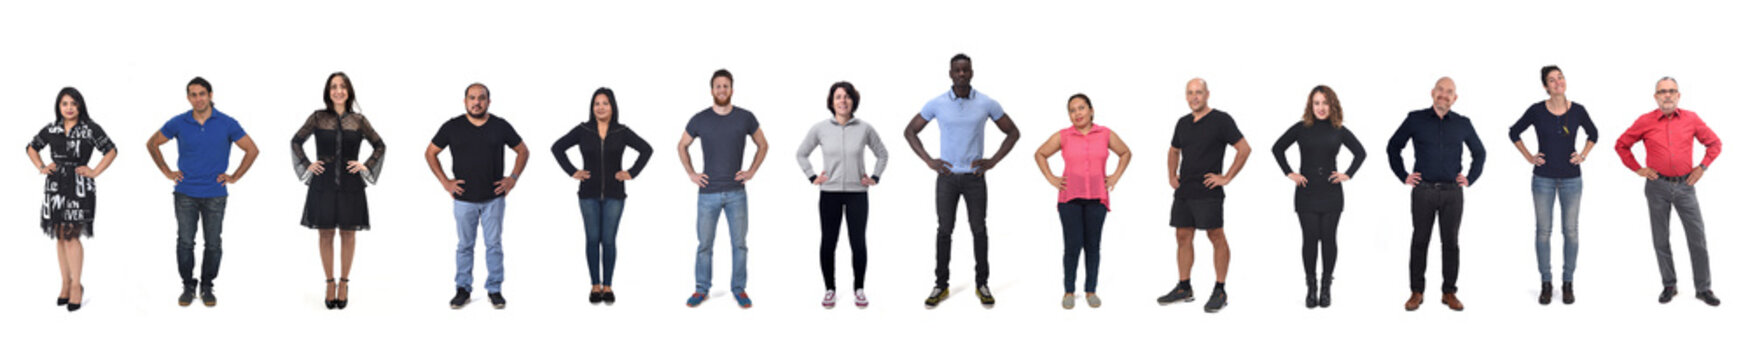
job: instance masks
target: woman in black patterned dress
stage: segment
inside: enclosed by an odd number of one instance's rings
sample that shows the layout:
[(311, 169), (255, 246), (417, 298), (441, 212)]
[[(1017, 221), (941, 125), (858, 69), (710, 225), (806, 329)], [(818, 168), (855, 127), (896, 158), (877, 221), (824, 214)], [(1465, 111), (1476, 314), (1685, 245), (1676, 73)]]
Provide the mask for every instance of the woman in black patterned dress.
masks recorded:
[[(62, 88), (56, 99), (57, 120), (44, 127), (27, 146), (27, 154), (40, 173), (47, 176), (45, 183), (45, 196), (41, 213), (41, 227), (45, 234), (57, 239), (57, 251), (61, 274), (61, 289), (56, 304), (66, 306), (68, 311), (78, 311), (83, 301), (82, 271), (83, 259), (83, 247), (80, 238), (94, 236), (95, 198), (95, 179), (108, 168), (115, 158), (116, 153), (113, 144), (101, 127), (91, 120), (82, 94), (72, 87)], [(52, 162), (44, 164), (38, 152), (46, 146), (52, 149)], [(103, 160), (94, 168), (86, 166), (95, 152), (104, 152)]]
[[(323, 98), (327, 108), (313, 112), (291, 140), (294, 167), (300, 179), (309, 185), (301, 225), (318, 230), (321, 259), (328, 284), (324, 305), (330, 309), (344, 309), (348, 301), (348, 283), (355, 245), (355, 232), (370, 228), (365, 186), (374, 183), (380, 173), (386, 146), (367, 119), (356, 111), (356, 100), (350, 78), (340, 71), (329, 75)], [(341, 274), (337, 285), (333, 274), (333, 239), (337, 229), (341, 239)], [(306, 155), (303, 144), (312, 137), (316, 139), (316, 151), (314, 159)], [(374, 150), (368, 158), (360, 161), (361, 144), (368, 141)]]

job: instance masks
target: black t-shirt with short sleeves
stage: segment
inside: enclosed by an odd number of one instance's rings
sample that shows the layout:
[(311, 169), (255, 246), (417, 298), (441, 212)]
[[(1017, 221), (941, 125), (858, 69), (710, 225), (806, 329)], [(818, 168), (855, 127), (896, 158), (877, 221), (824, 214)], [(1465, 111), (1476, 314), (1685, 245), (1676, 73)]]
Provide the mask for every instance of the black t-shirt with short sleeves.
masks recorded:
[(1195, 121), (1193, 114), (1185, 115), (1178, 120), (1171, 142), (1171, 147), (1180, 149), (1182, 158), (1179, 169), (1179, 186), (1173, 196), (1180, 199), (1224, 197), (1223, 187), (1209, 188), (1202, 183), (1206, 174), (1222, 174), (1224, 170), (1224, 160), (1226, 148), (1244, 138), (1233, 119), (1225, 112), (1218, 110), (1212, 110), (1199, 121)]
[(504, 178), (505, 150), (522, 144), (522, 140), (511, 125), (505, 120), (494, 115), (490, 115), (483, 125), (475, 126), (464, 116), (458, 116), (444, 123), (430, 143), (441, 149), (448, 148), (452, 158), (451, 170), (454, 178), (465, 181), (461, 184), (463, 193), (454, 199), (471, 202), (483, 202), (492, 200), (500, 196), (494, 194), (495, 182)]

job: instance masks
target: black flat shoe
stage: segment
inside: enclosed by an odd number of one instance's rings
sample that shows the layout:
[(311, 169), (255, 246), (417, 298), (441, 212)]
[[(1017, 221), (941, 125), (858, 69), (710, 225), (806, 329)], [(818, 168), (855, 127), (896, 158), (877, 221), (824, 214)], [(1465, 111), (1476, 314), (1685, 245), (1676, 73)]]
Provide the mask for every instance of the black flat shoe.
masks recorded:
[(347, 298), (337, 298), (334, 301), (336, 309), (343, 310), (347, 307), (349, 295), (349, 279), (345, 278), (341, 278), (338, 287), (337, 293), (341, 290), (346, 290), (348, 294)]
[(594, 304), (598, 304), (604, 301), (603, 291), (598, 290), (594, 290), (590, 292), (588, 299), (589, 303)]
[(616, 299), (614, 293), (611, 291), (604, 291), (602, 294), (602, 299), (607, 305), (611, 305), (615, 303)]

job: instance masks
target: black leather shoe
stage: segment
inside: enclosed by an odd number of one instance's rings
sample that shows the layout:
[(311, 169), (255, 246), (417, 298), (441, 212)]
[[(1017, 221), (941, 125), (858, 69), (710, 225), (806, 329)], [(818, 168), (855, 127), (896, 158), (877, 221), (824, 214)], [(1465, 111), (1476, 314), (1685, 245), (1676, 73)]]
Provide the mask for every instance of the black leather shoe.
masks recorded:
[(604, 291), (602, 294), (602, 300), (608, 305), (613, 305), (616, 301), (616, 297), (612, 291)]
[(1539, 303), (1543, 305), (1547, 305), (1551, 303), (1553, 294), (1553, 287), (1550, 281), (1544, 281), (1541, 285), (1541, 291), (1538, 300)]
[[(337, 297), (334, 301), (336, 309), (343, 310), (347, 307), (349, 295), (349, 278), (341, 278), (337, 292), (336, 290)], [(342, 291), (348, 292), (348, 296), (341, 296), (337, 295)]]
[(1572, 282), (1563, 282), (1562, 289), (1562, 303), (1569, 305), (1575, 303), (1575, 296), (1573, 291)]
[(604, 296), (602, 291), (598, 290), (594, 290), (589, 293), (588, 301), (592, 304), (598, 304), (604, 302)]
[(1663, 303), (1665, 304), (1671, 301), (1674, 296), (1678, 294), (1678, 292), (1675, 287), (1671, 286), (1669, 287), (1665, 287), (1658, 299), (1659, 303)]
[[(1708, 305), (1716, 307), (1720, 305), (1721, 301), (1716, 297), (1712, 291), (1709, 290), (1698, 293), (1696, 297), (1704, 302)], [(69, 304), (69, 308), (75, 306), (75, 304)]]

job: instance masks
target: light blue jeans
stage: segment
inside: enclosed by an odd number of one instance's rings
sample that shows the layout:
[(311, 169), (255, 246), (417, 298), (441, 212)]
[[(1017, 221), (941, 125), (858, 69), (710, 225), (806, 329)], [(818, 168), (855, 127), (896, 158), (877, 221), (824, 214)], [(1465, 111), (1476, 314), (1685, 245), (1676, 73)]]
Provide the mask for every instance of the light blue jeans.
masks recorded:
[(732, 247), (733, 271), (731, 281), (731, 291), (736, 294), (744, 292), (747, 279), (747, 253), (746, 238), (748, 223), (748, 201), (745, 189), (725, 192), (711, 193), (699, 193), (697, 205), (697, 232), (699, 243), (696, 254), (695, 271), (697, 293), (707, 294), (711, 286), (713, 249), (718, 217), (726, 210)]
[(503, 255), (501, 244), (502, 225), (505, 207), (505, 197), (499, 197), (489, 201), (476, 203), (458, 200), (454, 200), (454, 213), (459, 241), (456, 251), (456, 269), (455, 279), (457, 287), (471, 290), (473, 279), (474, 248), (479, 230), (483, 228), (486, 251), (485, 255), (489, 273), (484, 286), (488, 293), (499, 293), (504, 276)]
[(1578, 217), (1582, 188), (1582, 177), (1560, 178), (1551, 178), (1539, 176), (1532, 176), (1532, 191), (1535, 208), (1536, 226), (1535, 246), (1539, 271), (1543, 282), (1552, 281), (1550, 238), (1552, 234), (1554, 205), (1557, 199), (1560, 206), (1560, 227), (1564, 238), (1563, 255), (1563, 282), (1573, 281), (1579, 245)]

